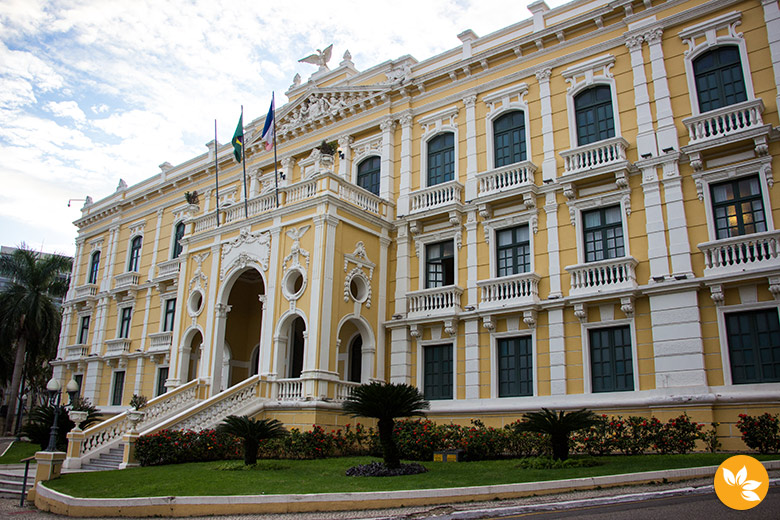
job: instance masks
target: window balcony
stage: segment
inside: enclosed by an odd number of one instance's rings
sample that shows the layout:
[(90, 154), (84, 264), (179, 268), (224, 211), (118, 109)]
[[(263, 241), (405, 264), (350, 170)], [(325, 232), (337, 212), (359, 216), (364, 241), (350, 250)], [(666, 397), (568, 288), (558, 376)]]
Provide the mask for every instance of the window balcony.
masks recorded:
[(148, 335), (150, 342), (149, 351), (158, 351), (165, 352), (169, 351), (172, 344), (172, 331), (164, 331), (166, 332), (153, 333)]
[(683, 123), (689, 131), (689, 144), (682, 147), (682, 151), (691, 154), (697, 154), (691, 159), (695, 169), (702, 169), (701, 160), (698, 155), (701, 151), (744, 139), (754, 139), (757, 154), (762, 156), (768, 153), (767, 138), (772, 126), (764, 123), (762, 117), (764, 106), (762, 99), (756, 99), (727, 106), (698, 115), (683, 119)]
[(153, 281), (156, 284), (159, 291), (162, 293), (167, 285), (176, 286), (178, 282), (181, 263), (183, 259), (179, 258), (171, 259), (157, 264), (157, 275)]
[(117, 338), (105, 341), (106, 347), (106, 356), (113, 356), (118, 355), (125, 354), (130, 352), (131, 340), (126, 338)]
[(463, 289), (457, 286), (451, 285), (450, 286), (431, 288), (408, 293), (408, 318), (412, 319), (416, 318), (431, 317), (453, 316), (458, 313), (461, 309), (460, 305)]
[(571, 285), (569, 296), (575, 297), (584, 296), (593, 296), (622, 291), (630, 291), (637, 287), (635, 268), (638, 262), (632, 257), (622, 257), (620, 258), (604, 260), (569, 266), (565, 268), (571, 277)]
[(559, 179), (559, 183), (576, 183), (580, 181), (589, 181), (606, 174), (614, 174), (617, 180), (623, 178), (634, 168), (625, 155), (630, 143), (621, 137), (615, 137), (560, 152), (561, 156), (564, 160), (564, 173)]
[(538, 303), (538, 284), (540, 277), (534, 273), (524, 273), (515, 275), (491, 279), (477, 282), (477, 286), (480, 291), (480, 297), (479, 310), (491, 310), (522, 306), (534, 305)]
[(732, 275), (743, 276), (750, 273), (761, 274), (767, 271), (776, 271), (780, 266), (780, 231), (770, 231), (723, 239), (699, 244), (698, 247), (704, 255), (704, 278), (719, 277)]
[(98, 291), (98, 285), (89, 283), (79, 286), (75, 287), (73, 295), (73, 301), (86, 301), (95, 299), (96, 295)]
[(140, 273), (132, 271), (119, 274), (114, 277), (115, 285), (115, 290), (136, 290), (140, 280)]
[(82, 344), (78, 344), (74, 345), (66, 346), (65, 359), (68, 360), (78, 359), (89, 356), (89, 346)]
[(446, 213), (450, 214), (451, 219), (455, 219), (455, 214), (462, 212), (462, 196), (464, 189), (463, 185), (456, 181), (450, 181), (411, 192), (410, 197), (410, 216), (418, 217), (429, 217)]
[(485, 215), (489, 215), (489, 206), (493, 204), (511, 200), (515, 201), (522, 198), (527, 207), (535, 207), (535, 196), (537, 192), (537, 187), (534, 183), (534, 174), (538, 167), (529, 161), (524, 161), (477, 174), (477, 184), (478, 194), (474, 202), (478, 204)]

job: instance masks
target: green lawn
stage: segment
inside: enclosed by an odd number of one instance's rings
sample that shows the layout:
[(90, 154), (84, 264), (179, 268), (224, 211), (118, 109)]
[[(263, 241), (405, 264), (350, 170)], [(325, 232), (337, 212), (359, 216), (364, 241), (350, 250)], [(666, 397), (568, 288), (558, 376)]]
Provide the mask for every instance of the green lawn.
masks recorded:
[(4, 465), (9, 464), (19, 464), (21, 460), (34, 455), (36, 451), (40, 451), (40, 447), (38, 444), (18, 441), (14, 441), (8, 449), (0, 458), (0, 464)]
[[(122, 497), (277, 494), (295, 493), (362, 492), (454, 487), (529, 482), (690, 467), (718, 465), (733, 454), (700, 453), (687, 455), (654, 455), (601, 457), (602, 465), (594, 467), (545, 470), (519, 470), (516, 460), (509, 460), (455, 463), (424, 463), (430, 472), (418, 475), (398, 477), (347, 477), (344, 473), (351, 466), (376, 460), (369, 457), (357, 457), (311, 460), (263, 460), (252, 470), (231, 470), (219, 469), (228, 466), (239, 467), (233, 462), (212, 462), (136, 468), (106, 472), (76, 473), (68, 474), (46, 484), (51, 488), (73, 496), (101, 498)], [(757, 456), (758, 460), (773, 460), (780, 456)]]

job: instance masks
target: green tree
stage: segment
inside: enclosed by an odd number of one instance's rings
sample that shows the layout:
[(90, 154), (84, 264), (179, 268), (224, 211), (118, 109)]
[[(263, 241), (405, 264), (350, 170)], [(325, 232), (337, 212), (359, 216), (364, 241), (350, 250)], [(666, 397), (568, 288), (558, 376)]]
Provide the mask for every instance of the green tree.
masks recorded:
[(515, 424), (516, 431), (525, 431), (548, 434), (551, 440), (553, 457), (554, 460), (567, 460), (569, 453), (569, 440), (572, 432), (592, 426), (597, 423), (597, 417), (592, 411), (584, 409), (570, 412), (551, 410), (544, 408), (540, 411), (523, 414), (523, 421)]
[(271, 439), (286, 436), (288, 433), (281, 422), (275, 419), (266, 419), (256, 420), (252, 419), (247, 416), (241, 416), (229, 415), (217, 428), (217, 433), (226, 433), (242, 439), (244, 451), (244, 461), (245, 465), (251, 465), (256, 464), (260, 440)]
[(424, 410), (429, 409), (429, 404), (417, 388), (406, 384), (392, 384), (375, 382), (358, 386), (352, 392), (347, 400), (342, 405), (344, 412), (349, 413), (354, 417), (369, 417), (378, 419), (377, 427), (385, 465), (389, 468), (398, 468), (400, 464), (400, 455), (393, 434), (394, 427), (396, 418), (425, 415)]
[(0, 348), (6, 351), (7, 358), (14, 357), (5, 427), (11, 432), (14, 425), (19, 390), (26, 361), (30, 371), (44, 359), (51, 359), (56, 353), (61, 323), (61, 312), (53, 299), (66, 295), (69, 282), (67, 275), (72, 267), (72, 259), (59, 255), (43, 255), (28, 248), (23, 244), (11, 254), (0, 256), (0, 273), (11, 278), (12, 282), (0, 293)]

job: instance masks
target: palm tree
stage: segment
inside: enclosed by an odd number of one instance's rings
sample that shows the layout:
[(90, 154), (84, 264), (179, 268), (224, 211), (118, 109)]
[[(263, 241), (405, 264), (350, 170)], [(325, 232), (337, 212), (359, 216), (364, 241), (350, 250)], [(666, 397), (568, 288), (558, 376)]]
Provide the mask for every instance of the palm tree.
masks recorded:
[(429, 403), (423, 396), (417, 388), (406, 384), (392, 384), (375, 382), (355, 387), (347, 400), (342, 405), (344, 412), (349, 413), (354, 417), (369, 417), (378, 419), (378, 430), (385, 466), (389, 468), (400, 468), (400, 455), (393, 436), (395, 418), (415, 416), (424, 416), (424, 410), (429, 409)]
[(245, 415), (241, 416), (229, 415), (217, 428), (217, 432), (229, 434), (241, 438), (243, 442), (244, 454), (244, 465), (251, 465), (256, 464), (259, 445), (261, 440), (282, 437), (288, 434), (282, 423), (275, 419), (268, 419), (254, 420)]
[(570, 412), (551, 410), (544, 408), (540, 411), (523, 414), (523, 420), (515, 428), (519, 431), (526, 431), (549, 434), (550, 435), (554, 460), (567, 460), (569, 453), (569, 437), (572, 432), (592, 426), (596, 423), (597, 417), (592, 411), (584, 409)]
[(11, 254), (0, 256), (0, 273), (11, 278), (12, 282), (0, 292), (0, 342), (7, 355), (13, 355), (14, 365), (11, 380), (9, 404), (6, 419), (6, 430), (12, 431), (21, 380), (26, 361), (31, 366), (39, 362), (40, 358), (51, 359), (56, 352), (61, 324), (61, 313), (53, 299), (65, 296), (70, 279), (62, 275), (70, 272), (73, 259), (58, 255), (44, 255), (29, 249), (23, 244)]

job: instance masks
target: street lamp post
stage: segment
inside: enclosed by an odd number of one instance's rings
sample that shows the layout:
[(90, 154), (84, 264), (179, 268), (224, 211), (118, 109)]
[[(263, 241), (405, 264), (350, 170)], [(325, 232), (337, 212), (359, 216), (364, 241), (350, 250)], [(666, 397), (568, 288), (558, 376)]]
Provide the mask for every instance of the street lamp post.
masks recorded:
[[(50, 433), (49, 443), (45, 451), (52, 452), (57, 451), (56, 447), (57, 441), (58, 426), (61, 398), (61, 390), (62, 386), (58, 380), (53, 377), (47, 383), (47, 389), (50, 405), (54, 406), (54, 418)], [(72, 405), (79, 388), (78, 383), (71, 378), (66, 387), (66, 391), (69, 396), (69, 404)]]

